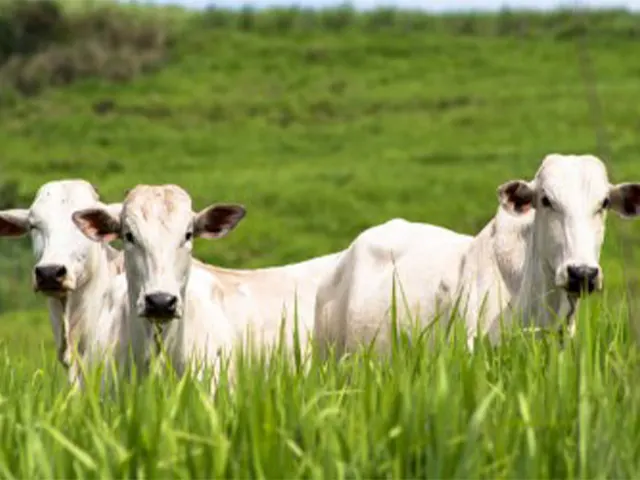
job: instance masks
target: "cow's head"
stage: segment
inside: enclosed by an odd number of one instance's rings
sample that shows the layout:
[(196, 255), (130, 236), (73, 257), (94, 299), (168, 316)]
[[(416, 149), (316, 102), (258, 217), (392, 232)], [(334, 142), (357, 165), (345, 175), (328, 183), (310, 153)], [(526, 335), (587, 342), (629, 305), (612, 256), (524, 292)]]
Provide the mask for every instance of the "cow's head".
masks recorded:
[(130, 299), (137, 314), (156, 322), (165, 322), (183, 315), (185, 294), (191, 264), (192, 242), (194, 237), (221, 238), (231, 231), (245, 215), (245, 209), (239, 205), (212, 205), (194, 215), (191, 198), (182, 188), (174, 185), (151, 186), (140, 185), (128, 192), (120, 216), (103, 209), (90, 209), (76, 212), (73, 216), (75, 223), (86, 236), (95, 241), (110, 241), (118, 237), (123, 240), (126, 270)]
[(30, 234), (36, 262), (33, 271), (33, 286), (35, 290), (49, 296), (64, 297), (66, 293), (75, 289), (83, 283), (90, 271), (91, 251), (96, 246), (80, 233), (72, 221), (71, 215), (76, 210), (98, 206), (108, 211), (118, 211), (121, 207), (117, 204), (107, 206), (99, 203), (97, 190), (89, 183), (83, 180), (70, 179), (46, 183), (40, 187), (31, 206), (27, 209), (17, 209), (0, 211), (0, 236), (17, 237)]
[(502, 208), (515, 215), (521, 215), (535, 208), (534, 233), (535, 252), (539, 266), (555, 279), (556, 286), (564, 289), (569, 295), (576, 296), (602, 289), (603, 276), (599, 261), (605, 230), (606, 211), (610, 209), (623, 217), (636, 217), (640, 212), (640, 183), (610, 184), (604, 163), (593, 155), (568, 155), (552, 154), (545, 157), (533, 181), (516, 180), (505, 183), (498, 188), (498, 195)]

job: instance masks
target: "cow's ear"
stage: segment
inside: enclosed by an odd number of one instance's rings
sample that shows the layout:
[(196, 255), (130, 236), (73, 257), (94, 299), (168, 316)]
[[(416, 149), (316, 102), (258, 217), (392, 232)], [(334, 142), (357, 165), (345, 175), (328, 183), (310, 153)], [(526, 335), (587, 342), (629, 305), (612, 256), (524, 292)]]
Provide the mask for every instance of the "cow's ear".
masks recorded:
[(246, 211), (242, 205), (234, 204), (220, 204), (210, 206), (204, 209), (196, 215), (194, 223), (194, 236), (211, 239), (214, 238), (221, 238), (237, 226), (238, 223), (244, 218)]
[(535, 191), (529, 183), (523, 180), (514, 180), (505, 183), (498, 187), (497, 193), (500, 204), (506, 211), (515, 215), (520, 215), (526, 213), (535, 206)]
[(111, 242), (119, 237), (120, 229), (120, 222), (119, 217), (114, 215), (105, 208), (92, 208), (77, 211), (72, 214), (72, 219), (74, 223), (81, 232), (90, 239), (97, 242)]
[(609, 198), (610, 202), (610, 208), (623, 218), (630, 218), (638, 216), (640, 213), (640, 183), (621, 183), (610, 188)]
[(29, 209), (12, 209), (0, 211), (0, 237), (17, 237), (25, 235), (29, 230), (30, 226), (28, 216), (29, 218)]

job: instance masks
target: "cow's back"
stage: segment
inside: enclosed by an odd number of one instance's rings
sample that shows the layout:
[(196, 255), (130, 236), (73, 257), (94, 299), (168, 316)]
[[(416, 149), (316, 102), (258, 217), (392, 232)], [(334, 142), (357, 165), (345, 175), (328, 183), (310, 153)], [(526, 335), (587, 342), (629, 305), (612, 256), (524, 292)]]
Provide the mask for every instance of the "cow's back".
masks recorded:
[(282, 323), (284, 318), (285, 348), (290, 350), (293, 346), (294, 320), (297, 320), (298, 337), (301, 347), (305, 350), (313, 327), (314, 309), (317, 289), (321, 279), (336, 265), (341, 253), (334, 253), (292, 264), (251, 270), (240, 270), (228, 269), (206, 265), (207, 270), (216, 278), (213, 289), (214, 301), (221, 306), (225, 316), (247, 337), (261, 346), (274, 345), (280, 338)]
[(324, 354), (328, 345), (335, 344), (337, 353), (354, 350), (358, 345), (367, 344), (375, 340), (377, 349), (383, 351), (387, 349), (389, 341), (393, 291), (396, 292), (397, 321), (406, 328), (411, 320), (417, 320), (424, 326), (435, 314), (436, 299), (443, 277), (458, 260), (473, 238), (441, 227), (398, 219), (394, 219), (362, 232), (352, 243), (342, 256), (335, 269), (324, 278), (319, 288), (317, 297), (315, 334), (318, 346)]

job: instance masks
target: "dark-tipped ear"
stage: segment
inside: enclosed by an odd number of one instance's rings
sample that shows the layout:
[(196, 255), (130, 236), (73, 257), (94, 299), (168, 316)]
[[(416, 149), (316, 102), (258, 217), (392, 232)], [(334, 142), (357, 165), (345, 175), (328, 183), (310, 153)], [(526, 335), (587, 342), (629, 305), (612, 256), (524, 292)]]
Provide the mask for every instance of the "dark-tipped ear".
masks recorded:
[(239, 223), (245, 215), (246, 211), (242, 205), (232, 204), (220, 204), (207, 207), (196, 215), (194, 223), (194, 236), (211, 239), (223, 237)]
[(29, 230), (29, 219), (28, 221), (29, 210), (25, 209), (12, 209), (8, 210), (0, 211), (0, 237), (18, 237), (26, 234)]
[(97, 242), (110, 242), (118, 238), (120, 230), (120, 221), (118, 217), (111, 214), (107, 209), (99, 208), (92, 208), (77, 211), (72, 214), (72, 220), (82, 233), (90, 239)]
[(535, 206), (535, 192), (528, 182), (521, 180), (515, 180), (503, 184), (498, 188), (497, 192), (500, 204), (504, 209), (510, 213), (518, 215), (526, 213)]
[(640, 183), (622, 183), (611, 187), (610, 192), (610, 201), (611, 209), (624, 218), (631, 218), (640, 215)]

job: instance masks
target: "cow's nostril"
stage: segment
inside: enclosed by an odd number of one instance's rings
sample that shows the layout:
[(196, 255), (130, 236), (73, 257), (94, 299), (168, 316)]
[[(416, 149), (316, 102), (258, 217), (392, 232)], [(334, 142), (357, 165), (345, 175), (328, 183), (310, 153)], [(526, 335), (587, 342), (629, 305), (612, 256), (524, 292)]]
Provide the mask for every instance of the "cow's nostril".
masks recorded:
[(44, 272), (43, 267), (35, 267), (34, 271), (36, 279), (37, 280), (39, 281), (43, 279), (44, 277)]
[(172, 296), (171, 299), (169, 299), (167, 303), (167, 307), (172, 311), (175, 311), (177, 304), (177, 298), (176, 296)]
[(59, 279), (65, 277), (67, 273), (67, 271), (66, 267), (61, 265), (61, 266), (56, 267), (55, 273), (55, 277)]
[(586, 275), (589, 280), (594, 280), (597, 278), (599, 271), (597, 268), (591, 267), (587, 267)]

